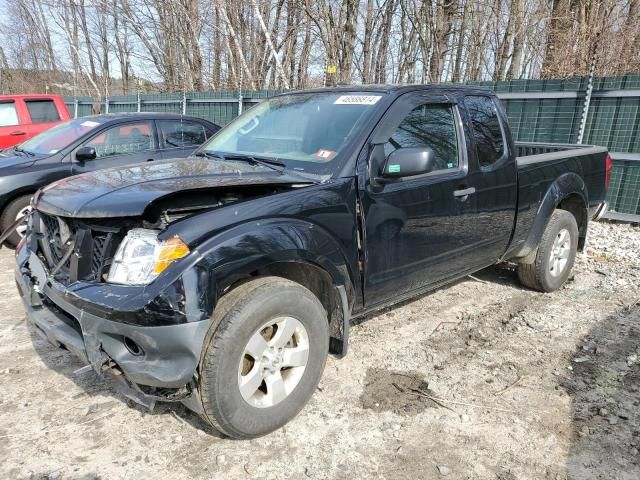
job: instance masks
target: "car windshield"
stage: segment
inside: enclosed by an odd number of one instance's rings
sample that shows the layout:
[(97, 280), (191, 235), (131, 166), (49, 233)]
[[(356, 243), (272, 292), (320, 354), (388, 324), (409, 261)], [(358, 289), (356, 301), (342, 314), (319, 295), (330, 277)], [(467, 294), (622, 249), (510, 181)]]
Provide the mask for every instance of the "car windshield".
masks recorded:
[(314, 174), (329, 174), (334, 171), (336, 162), (344, 148), (349, 142), (362, 128), (367, 119), (371, 117), (383, 93), (334, 93), (311, 93), (280, 96), (264, 101), (251, 109), (224, 128), (199, 151), (212, 156), (232, 157), (245, 155), (263, 159), (276, 160), (284, 164), (287, 168)]
[(58, 125), (26, 141), (19, 146), (19, 149), (30, 153), (44, 155), (53, 155), (90, 131), (101, 125), (105, 121), (94, 118), (86, 118), (68, 121)]

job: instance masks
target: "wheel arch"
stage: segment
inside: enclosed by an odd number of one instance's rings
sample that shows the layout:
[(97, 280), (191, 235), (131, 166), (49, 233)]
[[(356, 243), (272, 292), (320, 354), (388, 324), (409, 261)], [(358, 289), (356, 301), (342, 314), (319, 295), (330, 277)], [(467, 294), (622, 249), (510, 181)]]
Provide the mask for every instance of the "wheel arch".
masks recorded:
[(574, 217), (578, 225), (578, 230), (579, 234), (578, 241), (578, 251), (583, 251), (586, 241), (586, 237), (588, 225), (588, 219), (589, 217), (587, 204), (585, 198), (577, 193), (571, 193), (563, 198), (557, 205), (556, 208), (570, 212)]
[(533, 261), (537, 247), (555, 209), (561, 209), (570, 212), (575, 218), (578, 225), (579, 236), (578, 245), (578, 251), (584, 250), (588, 225), (588, 193), (586, 185), (581, 177), (577, 173), (569, 172), (560, 176), (549, 186), (540, 203), (530, 231), (524, 244), (513, 257), (517, 261), (528, 263)]
[(201, 267), (206, 265), (211, 274), (213, 300), (212, 305), (213, 311), (220, 299), (242, 284), (264, 276), (276, 276), (293, 281), (307, 288), (320, 300), (328, 315), (331, 338), (331, 353), (345, 355), (349, 316), (356, 301), (357, 288), (354, 282), (351, 265), (337, 241), (325, 230), (315, 225), (288, 219), (284, 221), (261, 222), (260, 228), (256, 229), (253, 225), (239, 226), (197, 248), (200, 252), (198, 262)]

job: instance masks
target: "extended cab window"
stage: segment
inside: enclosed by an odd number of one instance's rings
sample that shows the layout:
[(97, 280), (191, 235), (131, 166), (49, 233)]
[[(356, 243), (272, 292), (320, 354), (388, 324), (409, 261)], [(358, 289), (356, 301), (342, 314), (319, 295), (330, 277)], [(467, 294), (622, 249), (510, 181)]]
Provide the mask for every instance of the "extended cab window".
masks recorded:
[(456, 169), (459, 165), (455, 121), (451, 105), (442, 104), (423, 104), (413, 109), (402, 121), (385, 146), (385, 152), (387, 156), (395, 150), (402, 148), (427, 146), (433, 150), (435, 155), (435, 171), (439, 170)]
[(121, 125), (116, 126), (109, 129), (88, 141), (85, 145), (95, 148), (96, 152), (98, 158), (127, 154), (137, 153), (153, 149), (153, 137), (151, 124), (148, 122), (140, 122), (140, 123)]
[(48, 123), (56, 122), (60, 121), (60, 116), (53, 100), (25, 100), (27, 107), (33, 124)]
[(165, 148), (198, 146), (206, 141), (206, 133), (203, 125), (195, 122), (188, 122), (177, 120), (162, 120), (157, 122), (160, 134)]
[(503, 156), (504, 152), (504, 141), (500, 122), (495, 104), (489, 97), (479, 96), (467, 96), (464, 101), (465, 106), (470, 116), (473, 135), (475, 141), (478, 160), (481, 167), (486, 167), (491, 165)]
[(9, 126), (18, 125), (18, 119), (14, 101), (4, 102), (0, 103), (0, 127), (5, 126)]

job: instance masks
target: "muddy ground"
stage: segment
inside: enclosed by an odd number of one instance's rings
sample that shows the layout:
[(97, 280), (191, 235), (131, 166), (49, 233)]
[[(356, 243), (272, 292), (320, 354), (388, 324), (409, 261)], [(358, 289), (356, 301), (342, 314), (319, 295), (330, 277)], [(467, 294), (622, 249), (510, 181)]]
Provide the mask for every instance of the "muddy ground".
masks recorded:
[(152, 414), (128, 403), (92, 372), (73, 375), (82, 365), (67, 352), (52, 347), (29, 332), (14, 284), (10, 251), (0, 251), (0, 478), (94, 479), (147, 478), (280, 478), (303, 479), (407, 478), (504, 479), (640, 479), (640, 228), (595, 224), (587, 253), (579, 258), (574, 277), (559, 293), (543, 294), (521, 288), (513, 271), (504, 266), (494, 267), (441, 290), (371, 316), (351, 329), (350, 354), (342, 360), (329, 359), (319, 390), (302, 413), (282, 430), (253, 441), (230, 441), (219, 436), (183, 407), (160, 405)]

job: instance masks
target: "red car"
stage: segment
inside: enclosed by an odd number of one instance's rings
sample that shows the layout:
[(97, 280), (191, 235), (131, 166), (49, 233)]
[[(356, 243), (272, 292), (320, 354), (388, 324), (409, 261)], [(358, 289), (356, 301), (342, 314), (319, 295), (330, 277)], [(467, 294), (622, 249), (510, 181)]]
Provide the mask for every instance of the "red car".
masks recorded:
[(16, 95), (0, 96), (0, 150), (19, 144), (64, 121), (71, 119), (70, 114), (62, 98), (56, 95), (36, 95)]

